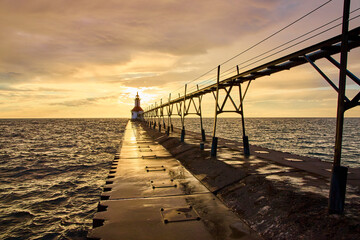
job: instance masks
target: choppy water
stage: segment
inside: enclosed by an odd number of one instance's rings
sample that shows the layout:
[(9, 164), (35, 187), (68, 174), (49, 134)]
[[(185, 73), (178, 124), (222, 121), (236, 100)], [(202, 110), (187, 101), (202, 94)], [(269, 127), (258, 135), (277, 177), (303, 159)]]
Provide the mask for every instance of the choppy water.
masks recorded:
[(0, 239), (85, 239), (88, 230), (92, 225), (92, 218), (97, 206), (100, 196), (111, 162), (121, 143), (123, 133), (127, 120), (123, 119), (35, 119), (13, 120), (0, 119)]
[[(249, 137), (250, 144), (257, 145), (286, 152), (294, 153), (300, 155), (319, 158), (325, 161), (333, 162), (335, 139), (335, 134), (336, 118), (249, 118), (245, 120), (246, 128), (246, 133)], [(342, 165), (353, 167), (360, 167), (360, 118), (345, 118), (343, 138), (342, 159)], [(220, 137), (235, 140), (242, 141), (242, 130), (240, 118), (219, 118), (218, 121), (216, 135)], [(200, 132), (200, 122), (199, 118), (185, 118), (185, 125), (186, 129), (191, 131)], [(206, 134), (212, 134), (213, 126), (213, 119), (205, 118), (203, 121)], [(181, 127), (180, 119), (173, 119), (174, 126)]]

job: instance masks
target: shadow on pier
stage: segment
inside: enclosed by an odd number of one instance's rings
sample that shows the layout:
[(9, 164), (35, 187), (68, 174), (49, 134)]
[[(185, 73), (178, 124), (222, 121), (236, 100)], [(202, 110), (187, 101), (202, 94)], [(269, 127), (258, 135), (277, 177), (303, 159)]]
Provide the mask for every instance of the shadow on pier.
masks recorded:
[[(162, 145), (188, 169), (198, 179), (213, 193), (242, 218), (249, 226), (260, 234), (266, 239), (356, 239), (360, 233), (360, 217), (358, 213), (360, 209), (360, 169), (356, 168), (349, 170), (346, 205), (347, 207), (343, 215), (329, 215), (327, 207), (332, 163), (322, 162), (321, 160), (273, 150), (256, 146), (250, 144), (251, 156), (244, 155), (242, 143), (225, 139), (219, 139), (217, 157), (211, 157), (211, 141), (203, 142), (200, 134), (187, 131), (183, 142), (181, 142), (181, 130), (174, 128), (173, 132), (168, 135), (165, 131), (160, 131), (149, 127), (143, 123), (144, 129), (158, 142)], [(200, 144), (204, 144), (204, 150), (200, 150)]]

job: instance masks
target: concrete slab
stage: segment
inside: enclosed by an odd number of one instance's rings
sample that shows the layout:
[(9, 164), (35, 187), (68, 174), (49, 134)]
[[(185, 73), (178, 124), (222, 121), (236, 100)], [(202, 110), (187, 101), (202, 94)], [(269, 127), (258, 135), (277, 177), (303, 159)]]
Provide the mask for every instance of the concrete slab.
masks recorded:
[[(95, 222), (100, 222), (104, 225), (95, 228), (89, 233), (88, 237), (94, 239), (114, 240), (123, 239), (152, 239), (170, 239), (175, 240), (194, 239), (198, 240), (221, 239), (261, 239), (249, 228), (233, 213), (228, 209), (215, 197), (210, 193), (206, 194), (142, 199), (134, 199), (111, 201), (104, 201), (100, 203), (102, 209), (107, 211), (99, 212), (94, 216)], [(164, 211), (175, 210), (192, 207), (200, 219), (190, 216), (188, 220), (185, 218), (181, 221), (170, 221), (166, 223), (162, 213), (162, 208)]]
[(138, 123), (129, 122), (125, 130), (123, 142), (120, 152), (115, 155), (104, 190), (101, 196), (102, 201), (98, 208), (99, 212), (94, 217), (94, 229), (87, 234), (90, 239), (226, 239), (260, 239), (257, 233), (252, 230), (231, 211), (222, 204), (214, 195), (162, 146), (148, 136)]
[(138, 166), (134, 166), (127, 163), (126, 164), (122, 163), (117, 167), (118, 171), (113, 174), (113, 183), (105, 186), (110, 189), (102, 194), (103, 200), (106, 196), (109, 199), (140, 198), (149, 197), (160, 196), (179, 195), (201, 193), (210, 192), (207, 188), (196, 179), (183, 167), (176, 161), (172, 161), (172, 164), (167, 162), (161, 161), (161, 164), (148, 164), (141, 159)]

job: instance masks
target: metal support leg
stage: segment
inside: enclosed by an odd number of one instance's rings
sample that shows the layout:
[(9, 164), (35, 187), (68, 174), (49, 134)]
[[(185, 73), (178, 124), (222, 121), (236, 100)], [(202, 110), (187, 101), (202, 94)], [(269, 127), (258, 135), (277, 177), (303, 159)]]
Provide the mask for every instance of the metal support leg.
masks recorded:
[[(202, 142), (206, 142), (205, 131), (203, 127), (202, 110), (202, 96), (199, 96), (198, 99), (199, 101), (198, 114), (200, 118), (200, 126), (201, 130)], [(199, 86), (197, 84), (197, 90), (199, 90)], [(202, 149), (205, 147), (201, 146), (199, 147)]]
[(332, 214), (342, 214), (344, 210), (345, 197), (346, 191), (347, 177), (348, 169), (347, 167), (339, 166), (334, 166), (332, 172), (330, 191), (329, 206), (329, 213)]
[(216, 157), (217, 153), (217, 147), (218, 141), (218, 137), (214, 137), (214, 135), (212, 139), (211, 155), (212, 157)]
[(249, 144), (248, 136), (244, 135), (243, 138), (243, 142), (244, 154), (245, 156), (249, 156), (250, 155), (250, 151)]
[(181, 138), (181, 142), (184, 142), (185, 136), (185, 119), (186, 103), (186, 96), (187, 84), (185, 84), (184, 98), (183, 103), (182, 119), (182, 123)]
[(162, 125), (161, 120), (163, 117), (163, 112), (162, 103), (162, 99), (160, 99), (159, 114), (159, 120), (158, 118), (159, 124), (159, 132), (161, 132)]
[(206, 140), (205, 131), (202, 127), (201, 130), (202, 142), (205, 142)]
[[(239, 87), (240, 101), (241, 114), (243, 138), (243, 151), (245, 156), (249, 156), (250, 154), (249, 142), (248, 137), (246, 134), (245, 127), (244, 110), (243, 105), (243, 101), (244, 99), (242, 94), (241, 83), (239, 83)], [(239, 75), (239, 68), (237, 65), (237, 72)], [(250, 85), (250, 82), (249, 83)]]
[(213, 136), (212, 140), (211, 155), (212, 157), (216, 157), (217, 153), (217, 147), (218, 139), (216, 136), (217, 118), (218, 113), (218, 109), (219, 91), (219, 87), (220, 69), (220, 65), (218, 66), (217, 77), (217, 86), (216, 90), (215, 107), (214, 125), (213, 128)]
[(185, 127), (183, 127), (181, 131), (181, 142), (184, 142), (185, 136)]
[(169, 95), (168, 101), (168, 105), (166, 109), (167, 109), (167, 117), (168, 115), (167, 124), (167, 128), (166, 133), (169, 137), (170, 131), (171, 116), (172, 114), (172, 107), (170, 103), (171, 101), (171, 92)]
[(334, 159), (330, 189), (329, 202), (329, 213), (333, 213), (342, 214), (344, 210), (345, 195), (346, 189), (347, 169), (340, 166), (341, 162), (341, 156), (342, 140), (344, 119), (345, 105), (345, 92), (346, 84), (347, 62), (348, 40), (348, 27), (350, 4), (350, 0), (344, 0), (343, 20), (342, 25), (342, 41), (341, 45), (340, 66), (339, 82), (338, 101), (337, 116), (336, 131), (335, 150)]

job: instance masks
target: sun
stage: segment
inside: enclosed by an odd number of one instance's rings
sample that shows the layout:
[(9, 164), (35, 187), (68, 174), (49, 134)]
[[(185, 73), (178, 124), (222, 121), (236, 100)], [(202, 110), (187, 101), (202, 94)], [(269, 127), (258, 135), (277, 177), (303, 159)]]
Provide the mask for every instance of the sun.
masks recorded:
[(163, 92), (159, 89), (155, 87), (142, 87), (138, 88), (132, 87), (123, 87), (123, 88), (120, 95), (118, 99), (118, 104), (124, 104), (125, 102), (129, 104), (129, 105), (133, 105), (133, 101), (138, 93), (141, 101), (141, 106), (144, 107), (149, 105), (159, 98), (159, 93)]

